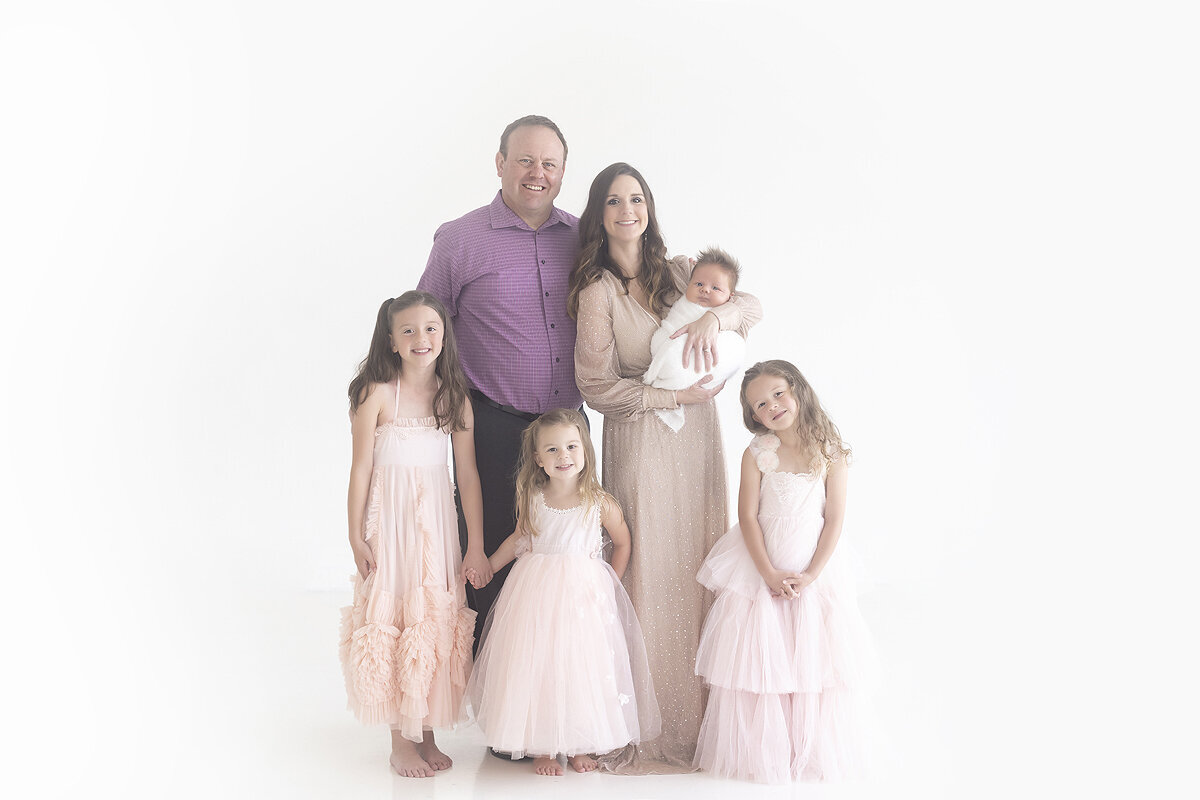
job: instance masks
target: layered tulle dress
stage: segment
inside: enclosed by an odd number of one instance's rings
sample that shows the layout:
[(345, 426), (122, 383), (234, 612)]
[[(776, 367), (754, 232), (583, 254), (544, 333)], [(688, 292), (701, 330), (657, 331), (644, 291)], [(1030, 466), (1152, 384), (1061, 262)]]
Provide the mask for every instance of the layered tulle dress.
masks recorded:
[[(698, 573), (698, 581), (718, 594), (702, 628), (695, 669), (710, 687), (694, 765), (717, 775), (770, 783), (798, 780), (833, 780), (861, 773), (867, 756), (865, 691), (874, 681), (877, 660), (857, 604), (854, 580), (844, 546), (839, 545), (816, 580), (793, 598), (773, 596), (755, 566), (746, 547), (740, 526), (735, 526), (716, 543)], [(755, 438), (750, 448), (762, 473), (758, 517), (769, 557), (775, 568), (798, 572), (808, 567), (824, 525), (825, 475), (777, 472), (779, 439), (768, 433)]]
[(475, 613), (467, 607), (463, 583), (458, 578), (461, 562), (456, 511), (448, 463), (448, 434), (436, 427), (434, 418), (398, 418), (376, 429), (373, 470), (364, 525), (364, 539), (373, 552), (377, 567), (365, 580), (354, 574), (354, 606), (343, 609), (340, 652), (351, 711), (365, 724), (386, 723), (410, 740), (421, 741), (424, 730), (454, 725), (465, 718), (463, 698), (470, 666)]
[(603, 556), (599, 505), (561, 510), (547, 506), (540, 493), (534, 502), (532, 518), (538, 534), (520, 538), (517, 559), (488, 617), (468, 688), (468, 704), (490, 747), (519, 758), (525, 755), (572, 755), (601, 753), (659, 736), (660, 720), (640, 627), (626, 592)]

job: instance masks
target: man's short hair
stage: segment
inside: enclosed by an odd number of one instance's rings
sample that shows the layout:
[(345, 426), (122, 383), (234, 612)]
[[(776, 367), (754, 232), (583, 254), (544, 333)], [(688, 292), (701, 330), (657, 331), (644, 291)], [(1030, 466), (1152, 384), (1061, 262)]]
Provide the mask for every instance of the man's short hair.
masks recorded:
[(737, 260), (721, 248), (710, 246), (698, 254), (693, 272), (698, 268), (706, 264), (718, 266), (726, 273), (730, 283), (730, 291), (735, 290), (740, 274), (740, 266)]
[(501, 135), (499, 151), (503, 157), (508, 158), (508, 140), (511, 133), (519, 127), (528, 126), (540, 126), (548, 128), (556, 134), (563, 146), (565, 163), (567, 152), (567, 144), (564, 136), (558, 126), (547, 117), (538, 115), (528, 115), (514, 121), (507, 126)]

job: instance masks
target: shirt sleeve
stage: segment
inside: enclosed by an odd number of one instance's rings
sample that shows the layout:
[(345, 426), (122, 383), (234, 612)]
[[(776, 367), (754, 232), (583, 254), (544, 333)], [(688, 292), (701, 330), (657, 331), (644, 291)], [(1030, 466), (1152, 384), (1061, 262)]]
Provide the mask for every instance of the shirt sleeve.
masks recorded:
[(612, 289), (601, 279), (580, 292), (575, 351), (575, 371), (578, 388), (587, 404), (604, 415), (631, 418), (636, 418), (655, 408), (670, 409), (678, 407), (673, 392), (645, 385), (639, 379), (623, 378), (619, 373), (614, 328)]
[(457, 283), (455, 265), (457, 250), (455, 242), (456, 237), (443, 226), (439, 227), (434, 236), (434, 243), (424, 272), (417, 285), (418, 289), (434, 295), (445, 305), (451, 318), (457, 317), (457, 301), (460, 288)]
[[(761, 302), (753, 295), (735, 291), (727, 302), (719, 306), (707, 309), (715, 315), (719, 323), (719, 331), (734, 331), (746, 339), (749, 329), (762, 320), (762, 311)], [(686, 256), (678, 256), (671, 260), (679, 285), (687, 286), (691, 268), (690, 262)]]

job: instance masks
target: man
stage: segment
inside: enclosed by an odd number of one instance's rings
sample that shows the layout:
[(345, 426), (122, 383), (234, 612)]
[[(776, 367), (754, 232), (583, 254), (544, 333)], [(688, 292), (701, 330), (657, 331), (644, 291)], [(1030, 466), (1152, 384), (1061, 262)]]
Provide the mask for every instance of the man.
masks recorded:
[[(502, 186), (492, 202), (438, 228), (427, 266), (417, 287), (440, 298), (451, 314), (462, 364), (470, 386), (475, 421), (474, 438), (483, 499), (483, 552), (469, 546), (460, 506), (460, 538), (464, 551), (464, 565), (487, 574), (486, 559), (515, 528), (514, 479), (522, 432), (531, 420), (551, 408), (582, 406), (574, 375), (575, 322), (565, 312), (570, 276), (578, 251), (577, 218), (553, 206), (565, 171), (567, 145), (559, 127), (545, 116), (525, 116), (508, 125), (502, 134), (495, 164)], [(477, 611), (475, 646), (477, 652), (485, 619), (508, 574), (507, 566), (483, 589), (466, 588), (470, 607)]]

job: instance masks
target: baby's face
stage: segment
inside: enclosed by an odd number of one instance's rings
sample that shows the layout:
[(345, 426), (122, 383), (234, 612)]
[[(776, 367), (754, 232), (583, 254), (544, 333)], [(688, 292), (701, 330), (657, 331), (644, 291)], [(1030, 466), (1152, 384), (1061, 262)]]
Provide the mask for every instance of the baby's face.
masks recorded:
[(730, 281), (726, 270), (715, 264), (702, 263), (696, 266), (692, 273), (688, 288), (685, 294), (686, 299), (703, 307), (715, 307), (724, 304), (731, 295)]

